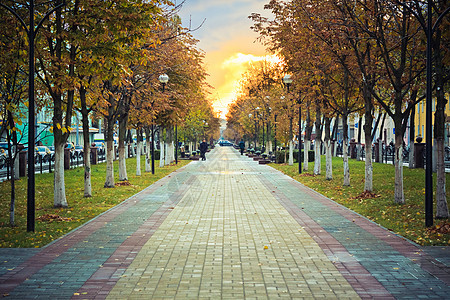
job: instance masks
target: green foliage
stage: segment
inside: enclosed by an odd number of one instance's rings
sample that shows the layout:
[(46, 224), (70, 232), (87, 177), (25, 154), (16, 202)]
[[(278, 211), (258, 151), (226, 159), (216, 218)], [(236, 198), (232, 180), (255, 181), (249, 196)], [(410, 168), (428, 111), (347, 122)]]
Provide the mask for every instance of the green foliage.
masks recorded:
[[(272, 166), (300, 182), (339, 203), (396, 233), (421, 245), (450, 245), (450, 233), (442, 233), (439, 229), (448, 224), (448, 220), (435, 220), (436, 227), (429, 229), (425, 228), (424, 201), (424, 181), (425, 175), (423, 169), (414, 169), (404, 168), (404, 190), (406, 203), (402, 205), (394, 204), (394, 184), (395, 170), (392, 164), (373, 163), (373, 180), (374, 194), (363, 193), (364, 187), (364, 162), (350, 159), (349, 163), (351, 175), (351, 186), (347, 187), (343, 186), (343, 159), (334, 157), (333, 162), (333, 180), (326, 180), (324, 171), (319, 175), (314, 176), (311, 171), (298, 175), (298, 165), (290, 166), (273, 164)], [(323, 169), (325, 166), (325, 158), (323, 155), (322, 160)], [(450, 174), (446, 174), (448, 182)]]
[[(27, 180), (24, 178), (16, 182), (16, 209), (15, 214), (17, 226), (10, 228), (9, 223), (10, 181), (0, 182), (0, 248), (18, 247), (39, 248), (58, 238), (125, 200), (180, 167), (185, 165), (190, 161), (179, 161), (177, 165), (172, 165), (161, 168), (155, 167), (155, 175), (143, 172), (141, 176), (135, 176), (136, 158), (129, 158), (127, 162), (128, 184), (121, 184), (118, 180), (118, 161), (114, 162), (116, 188), (104, 188), (104, 176), (106, 167), (105, 163), (92, 166), (92, 185), (93, 197), (84, 199), (83, 194), (84, 181), (83, 176), (83, 168), (65, 170), (66, 188), (66, 193), (70, 208), (66, 209), (53, 209), (53, 174), (44, 174), (36, 175), (36, 229), (34, 233), (26, 231)], [(141, 158), (142, 169), (144, 169), (145, 160)]]

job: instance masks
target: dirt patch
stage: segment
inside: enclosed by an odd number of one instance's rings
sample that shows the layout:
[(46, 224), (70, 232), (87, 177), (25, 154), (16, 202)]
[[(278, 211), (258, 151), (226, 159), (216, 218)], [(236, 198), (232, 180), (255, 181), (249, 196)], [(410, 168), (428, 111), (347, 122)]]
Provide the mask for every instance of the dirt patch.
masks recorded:
[(46, 214), (37, 218), (37, 220), (50, 223), (55, 221), (57, 222), (70, 221), (74, 220), (72, 218), (62, 217), (58, 215), (54, 214)]
[(450, 223), (443, 223), (445, 224), (436, 225), (428, 229), (429, 233), (434, 234), (438, 233), (441, 234), (450, 234)]
[(357, 196), (355, 197), (350, 198), (352, 199), (361, 200), (365, 199), (376, 198), (381, 197), (381, 195), (372, 192), (366, 191), (363, 192)]
[(131, 186), (131, 183), (128, 181), (122, 181), (115, 183), (115, 186)]

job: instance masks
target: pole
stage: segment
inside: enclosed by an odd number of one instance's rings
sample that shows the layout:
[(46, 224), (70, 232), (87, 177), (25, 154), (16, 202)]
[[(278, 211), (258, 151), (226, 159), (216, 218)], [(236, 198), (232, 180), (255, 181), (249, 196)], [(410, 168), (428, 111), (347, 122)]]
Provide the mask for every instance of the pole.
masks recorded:
[(152, 174), (155, 174), (155, 162), (154, 153), (155, 155), (154, 148), (154, 126), (152, 123), (151, 128), (151, 166)]
[(433, 197), (432, 174), (432, 5), (431, 7), (432, 1), (428, 0), (427, 15), (427, 39), (426, 62), (426, 78), (427, 82), (426, 87), (426, 156), (425, 189), (425, 223), (426, 227), (431, 227), (433, 224)]
[[(302, 143), (302, 139), (301, 132), (302, 134), (301, 125), (301, 111), (300, 100), (299, 103), (299, 118), (298, 122), (299, 132), (299, 149), (298, 156), (299, 168), (298, 170), (299, 174), (302, 174), (302, 162), (301, 157)], [(306, 155), (306, 152), (304, 152), (304, 155)]]
[(178, 153), (178, 144), (177, 129), (177, 125), (175, 125), (175, 139), (176, 143), (175, 148), (175, 161), (177, 165), (178, 162), (178, 157), (177, 159)]
[(277, 141), (276, 137), (277, 129), (277, 114), (275, 114), (274, 117), (275, 128), (274, 137), (274, 150), (273, 152), (276, 157), (277, 145)]
[(66, 4), (64, 0), (54, 8), (45, 14), (36, 27), (34, 18), (35, 4), (34, 0), (29, 0), (29, 27), (28, 29), (23, 19), (11, 8), (0, 2), (0, 6), (6, 9), (14, 15), (20, 22), (27, 33), (29, 41), (29, 89), (28, 94), (29, 98), (28, 115), (28, 153), (27, 157), (28, 161), (27, 203), (27, 231), (35, 231), (35, 167), (34, 160), (35, 138), (35, 120), (36, 122), (35, 113), (35, 94), (34, 90), (35, 68), (35, 53), (34, 48), (36, 35), (43, 22), (56, 10), (62, 7)]
[[(254, 143), (254, 149), (256, 152), (256, 148), (257, 134), (257, 126), (256, 119), (256, 115), (254, 117), (255, 126), (255, 130)], [(254, 113), (256, 114), (256, 112)]]
[(28, 132), (28, 172), (27, 195), (27, 231), (35, 232), (35, 167), (34, 160), (35, 138), (35, 103), (34, 84), (35, 70), (34, 59), (35, 55), (34, 48), (35, 33), (34, 14), (34, 1), (30, 0), (29, 13), (30, 23), (28, 32), (29, 46), (29, 99), (28, 122), (29, 129)]

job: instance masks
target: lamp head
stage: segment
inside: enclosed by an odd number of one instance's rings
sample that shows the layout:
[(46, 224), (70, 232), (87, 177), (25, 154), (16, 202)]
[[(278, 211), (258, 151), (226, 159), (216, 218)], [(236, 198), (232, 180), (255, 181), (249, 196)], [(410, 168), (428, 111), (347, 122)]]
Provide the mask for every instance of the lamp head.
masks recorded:
[(293, 81), (291, 77), (291, 75), (287, 74), (283, 77), (283, 83), (287, 85), (291, 84)]
[(158, 79), (161, 82), (159, 83), (166, 84), (169, 80), (169, 76), (167, 74), (163, 74), (159, 76)]

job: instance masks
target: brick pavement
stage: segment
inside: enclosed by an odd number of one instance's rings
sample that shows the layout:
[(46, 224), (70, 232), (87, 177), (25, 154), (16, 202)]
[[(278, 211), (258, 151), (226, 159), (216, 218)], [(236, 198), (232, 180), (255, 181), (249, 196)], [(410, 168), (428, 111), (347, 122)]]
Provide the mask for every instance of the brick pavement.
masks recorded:
[(321, 298), (326, 299), (446, 299), (450, 293), (448, 259), (448, 248), (428, 248), (424, 250), (311, 190), (268, 166), (259, 164), (230, 148), (219, 147), (208, 154), (207, 161), (196, 161), (165, 178), (61, 239), (41, 250), (1, 249), (0, 280), (0, 294), (12, 299), (226, 299), (272, 299), (276, 298), (307, 299)]

